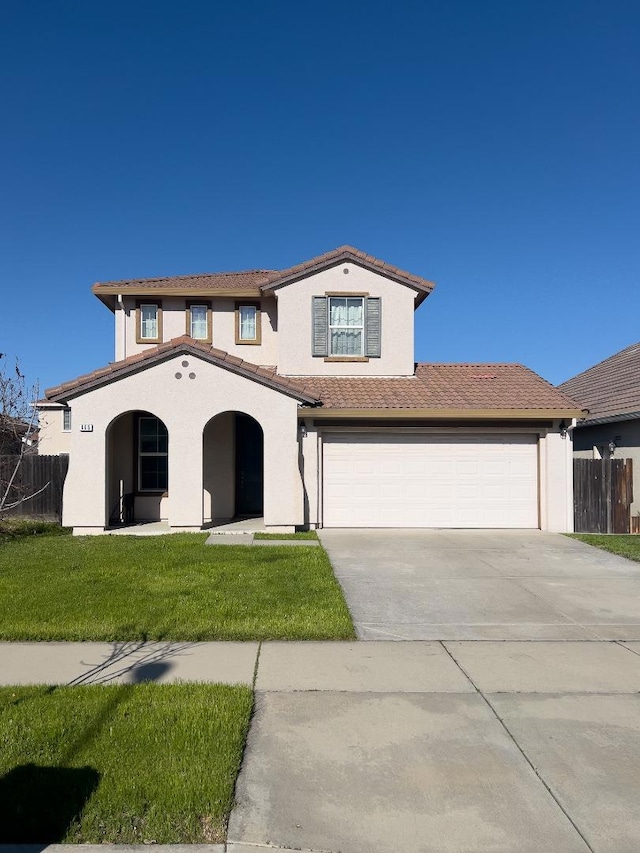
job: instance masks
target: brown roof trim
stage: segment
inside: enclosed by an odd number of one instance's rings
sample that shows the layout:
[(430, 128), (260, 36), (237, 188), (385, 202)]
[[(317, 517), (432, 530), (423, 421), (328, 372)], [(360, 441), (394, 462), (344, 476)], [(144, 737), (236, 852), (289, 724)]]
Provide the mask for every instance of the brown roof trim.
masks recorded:
[(242, 360), (223, 351), (196, 341), (185, 335), (141, 352), (71, 381), (45, 390), (45, 403), (62, 402), (88, 392), (100, 386), (115, 381), (164, 361), (180, 353), (187, 353), (200, 358), (210, 363), (280, 392), (310, 406), (318, 406), (319, 400), (304, 390), (301, 384), (294, 380), (276, 375), (274, 371)]
[(395, 419), (410, 420), (420, 419), (443, 420), (524, 420), (528, 421), (539, 420), (573, 418), (578, 416), (576, 409), (466, 409), (428, 409), (354, 408), (350, 409), (342, 408), (322, 408), (311, 412), (299, 411), (299, 417), (312, 416), (315, 420), (328, 419), (347, 419), (354, 418), (391, 420)]
[(384, 261), (348, 245), (344, 245), (333, 250), (284, 270), (267, 273), (268, 282), (261, 285), (261, 290), (266, 293), (282, 286), (290, 284), (309, 275), (348, 261), (375, 272), (418, 291), (417, 304), (421, 303), (435, 287), (435, 283), (400, 269)]

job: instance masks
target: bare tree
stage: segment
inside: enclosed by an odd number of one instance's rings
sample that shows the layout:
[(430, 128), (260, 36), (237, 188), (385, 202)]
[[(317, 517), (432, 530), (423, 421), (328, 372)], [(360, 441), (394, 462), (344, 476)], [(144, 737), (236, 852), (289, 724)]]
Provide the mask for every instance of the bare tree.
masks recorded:
[(9, 457), (8, 464), (0, 466), (0, 515), (31, 499), (46, 489), (49, 484), (34, 492), (21, 488), (19, 474), (25, 455), (33, 451), (33, 440), (37, 431), (38, 413), (35, 405), (38, 398), (38, 384), (28, 385), (17, 358), (12, 369), (8, 366), (6, 354), (0, 353), (0, 456)]

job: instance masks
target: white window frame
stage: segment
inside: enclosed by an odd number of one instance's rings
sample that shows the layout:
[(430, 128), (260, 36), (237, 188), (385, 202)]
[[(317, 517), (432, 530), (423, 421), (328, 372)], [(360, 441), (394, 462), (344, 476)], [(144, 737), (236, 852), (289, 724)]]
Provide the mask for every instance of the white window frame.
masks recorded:
[[(160, 343), (162, 338), (162, 305), (160, 301), (143, 300), (139, 300), (136, 305), (137, 318), (136, 321), (136, 341), (139, 343)], [(149, 308), (155, 309), (155, 336), (145, 334), (145, 324), (143, 316), (143, 312)]]
[[(209, 322), (210, 322), (209, 316), (210, 312), (209, 307), (206, 303), (190, 303), (189, 307), (190, 317), (190, 326), (189, 335), (195, 340), (206, 341), (210, 340)], [(194, 333), (194, 309), (201, 309), (204, 311), (205, 327), (205, 334), (197, 337)]]
[[(255, 341), (257, 338), (257, 308), (255, 305), (246, 304), (239, 306), (239, 338), (242, 342), (251, 341)], [(243, 320), (242, 313), (247, 310), (253, 310), (253, 322), (254, 332), (253, 336), (249, 337), (243, 334)]]
[(71, 410), (68, 406), (63, 409), (63, 427), (62, 425), (63, 432), (70, 432), (72, 427)]
[[(365, 321), (365, 297), (351, 296), (328, 296), (328, 303), (327, 319), (328, 331), (328, 347), (329, 357), (334, 358), (358, 358), (364, 356), (366, 322)], [(331, 324), (331, 312), (332, 302), (339, 301), (357, 300), (361, 303), (362, 319), (361, 325)], [(332, 332), (339, 330), (348, 330), (352, 331), (359, 329), (361, 333), (360, 340), (360, 352), (348, 353), (334, 352), (333, 347), (333, 339)]]
[[(168, 446), (166, 451), (141, 451), (141, 444), (142, 434), (141, 425), (144, 420), (160, 421), (160, 419), (152, 415), (141, 415), (138, 419), (137, 465), (138, 469), (138, 492), (145, 494), (154, 494), (163, 493), (168, 490)], [(142, 483), (142, 466), (141, 462), (143, 457), (163, 457), (167, 458), (167, 486), (164, 488), (143, 488)]]

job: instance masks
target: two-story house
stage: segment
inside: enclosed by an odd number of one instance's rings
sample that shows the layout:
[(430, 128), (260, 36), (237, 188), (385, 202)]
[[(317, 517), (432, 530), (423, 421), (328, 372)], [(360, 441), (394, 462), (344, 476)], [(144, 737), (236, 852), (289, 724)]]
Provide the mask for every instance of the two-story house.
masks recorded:
[(94, 533), (129, 520), (166, 520), (172, 530), (192, 530), (240, 516), (261, 516), (267, 528), (293, 530), (296, 526), (572, 529), (571, 439), (566, 428), (582, 413), (578, 405), (527, 368), (516, 364), (414, 364), (414, 313), (435, 285), (347, 245), (291, 268), (98, 283), (92, 289), (115, 318), (115, 361), (102, 369), (49, 389), (41, 405), (41, 453), (69, 452), (70, 464), (64, 492), (64, 523), (79, 533)]

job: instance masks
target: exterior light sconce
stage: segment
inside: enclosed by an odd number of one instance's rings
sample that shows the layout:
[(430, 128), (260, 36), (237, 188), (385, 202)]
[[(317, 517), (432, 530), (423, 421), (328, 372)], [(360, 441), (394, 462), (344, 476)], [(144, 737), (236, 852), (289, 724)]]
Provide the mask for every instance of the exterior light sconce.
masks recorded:
[(301, 423), (298, 428), (299, 437), (302, 439), (306, 437), (307, 435), (307, 428), (305, 424)]
[(613, 456), (614, 453), (616, 449), (617, 445), (614, 439), (611, 439), (608, 443), (608, 447), (609, 453)]
[(563, 439), (566, 438), (568, 432), (568, 428), (566, 423), (564, 419), (560, 422), (559, 426), (560, 434)]

